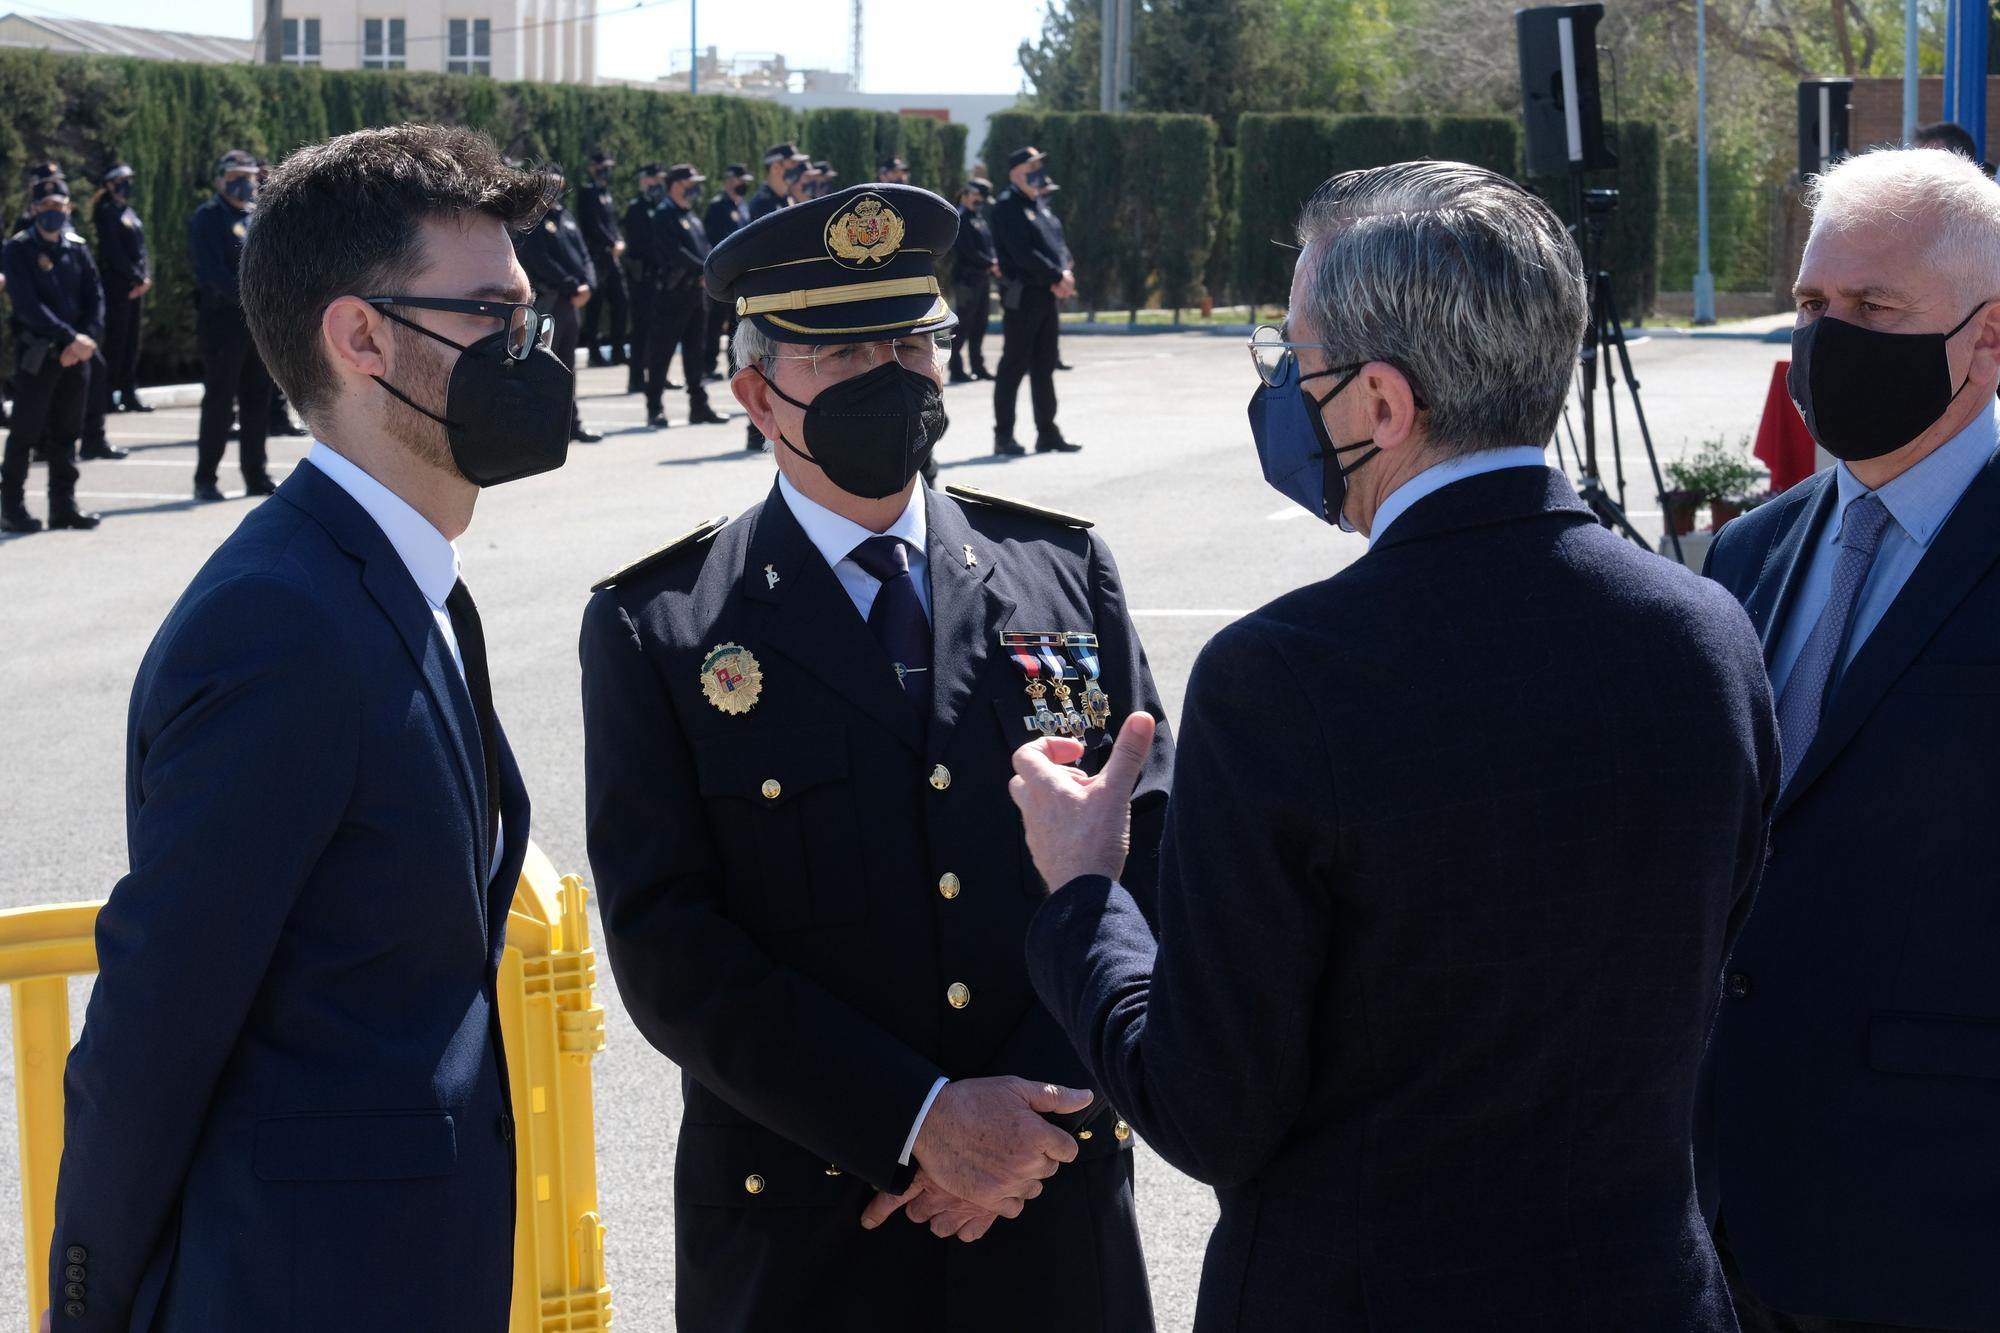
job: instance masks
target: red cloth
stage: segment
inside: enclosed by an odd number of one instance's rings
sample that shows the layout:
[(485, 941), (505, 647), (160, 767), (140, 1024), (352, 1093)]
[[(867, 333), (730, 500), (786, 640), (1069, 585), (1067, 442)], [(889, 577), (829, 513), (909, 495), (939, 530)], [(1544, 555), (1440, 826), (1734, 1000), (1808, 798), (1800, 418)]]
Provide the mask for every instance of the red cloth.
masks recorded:
[(1772, 492), (1781, 492), (1812, 475), (1816, 468), (1815, 444), (1796, 406), (1790, 397), (1786, 383), (1790, 362), (1781, 359), (1775, 364), (1753, 450), (1754, 456), (1770, 470)]

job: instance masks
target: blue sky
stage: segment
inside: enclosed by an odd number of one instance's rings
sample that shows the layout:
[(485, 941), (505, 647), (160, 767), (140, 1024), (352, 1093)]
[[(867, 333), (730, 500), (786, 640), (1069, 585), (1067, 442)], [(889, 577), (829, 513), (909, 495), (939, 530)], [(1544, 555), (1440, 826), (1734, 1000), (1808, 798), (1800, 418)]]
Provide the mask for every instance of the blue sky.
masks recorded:
[[(866, 0), (865, 91), (1011, 93), (1020, 90), (1017, 44), (1039, 32), (1045, 0)], [(701, 46), (716, 45), (724, 56), (782, 51), (794, 68), (846, 68), (850, 6), (842, 0), (702, 0), (698, 14)], [(646, 79), (667, 72), (673, 51), (688, 46), (690, 0), (646, 0), (634, 10), (632, 0), (597, 0), (600, 71), (612, 77)], [(0, 0), (0, 13), (8, 10), (249, 38), (262, 0), (178, 0), (168, 12), (157, 0)]]

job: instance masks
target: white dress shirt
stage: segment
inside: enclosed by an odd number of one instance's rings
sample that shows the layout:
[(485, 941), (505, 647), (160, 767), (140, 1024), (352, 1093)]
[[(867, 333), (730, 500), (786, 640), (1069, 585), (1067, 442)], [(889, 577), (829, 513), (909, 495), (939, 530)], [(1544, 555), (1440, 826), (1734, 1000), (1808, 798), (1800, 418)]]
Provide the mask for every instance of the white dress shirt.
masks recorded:
[[(808, 499), (780, 472), (777, 486), (786, 505), (814, 546), (823, 556), (865, 623), (882, 584), (848, 557), (862, 543), (878, 535), (896, 536), (907, 542), (910, 575), (927, 620), (932, 618), (928, 581), (927, 522), (922, 484), (914, 488), (904, 512), (880, 535)], [(916, 1116), (899, 1157), (900, 1164), (909, 1164), (922, 1123), (948, 1079), (937, 1078)]]
[[(454, 544), (402, 498), (330, 446), (316, 439), (305, 459), (356, 501), (377, 525), (400, 558), (430, 610), (435, 623), (464, 682), (464, 663), (446, 603), (460, 576), (460, 560)], [(506, 839), (500, 829), (491, 858), (497, 864)]]

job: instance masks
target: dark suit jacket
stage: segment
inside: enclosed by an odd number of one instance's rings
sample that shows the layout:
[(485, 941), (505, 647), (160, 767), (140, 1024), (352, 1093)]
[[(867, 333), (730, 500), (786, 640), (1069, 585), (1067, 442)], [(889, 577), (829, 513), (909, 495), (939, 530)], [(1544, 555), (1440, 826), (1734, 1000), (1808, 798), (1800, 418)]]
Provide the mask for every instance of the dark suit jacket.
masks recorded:
[[(1091, 1136), (1025, 1213), (969, 1247), (900, 1219), (869, 1233), (857, 1221), (875, 1189), (901, 1188), (912, 1173), (897, 1158), (934, 1079), (1008, 1074), (1087, 1087), (1082, 1065), (1029, 987), (1021, 945), (1041, 893), (1007, 789), (1013, 751), (1030, 738), (1025, 680), (998, 643), (1003, 629), (1096, 631), (1114, 713), (1162, 711), (1105, 545), (1084, 529), (926, 491), (934, 637), (934, 708), (926, 721), (908, 704), (877, 641), (777, 491), (716, 536), (624, 577), (590, 601), (581, 635), (589, 844), (618, 991), (642, 1033), (682, 1068), (685, 1103), (676, 1168), (677, 1307), (682, 1328), (697, 1330), (1150, 1330), (1150, 1303), (1132, 1207), (1130, 1155), (1102, 1096), (1078, 1126)], [(705, 658), (730, 643), (754, 654), (763, 682), (750, 712), (725, 715), (704, 698)], [(1156, 842), (1172, 764), (1163, 731), (1133, 804), (1141, 837)], [(1154, 860), (1141, 857), (1133, 880), (1149, 897)], [(1090, 731), (1093, 764), (1111, 748), (1106, 732)], [(953, 982), (970, 987), (969, 1005), (946, 1003)]]
[(66, 1076), (65, 1138), (51, 1257), (56, 1329), (180, 1333), (348, 1333), (367, 1328), (504, 1330), (511, 1284), (514, 1155), (493, 991), (507, 912), (528, 840), (530, 806), (502, 739), (504, 850), (496, 864), (487, 842), (482, 752), (468, 695), (420, 592), (380, 529), (341, 488), (303, 465), (210, 558), (170, 613), (141, 664), (131, 701), (127, 790), (131, 866), (97, 919), (99, 975)]
[(1033, 981), (1113, 1101), (1162, 1157), (1218, 1189), (1221, 1218), (1208, 1248), (1196, 1325), (1199, 1331), (1305, 1329), (1448, 1333), (1734, 1333), (1728, 1294), (1697, 1205), (1689, 1137), (1698, 1065), (1728, 945), (1754, 894), (1776, 761), (1775, 727), (1754, 633), (1720, 590), (1601, 529), (1559, 473), (1515, 468), (1455, 482), (1411, 506), (1366, 556), (1331, 579), (1299, 589), (1227, 628), (1202, 651), (1189, 685), (1159, 881), (1157, 946), (1123, 888), (1085, 878), (1053, 895), (1029, 935)]
[[(1707, 1131), (1698, 1137), (1705, 1188), (1751, 1290), (1780, 1310), (1856, 1320), (1955, 1329), (2000, 1331), (2000, 965), (2000, 763), (2000, 463), (1987, 464), (1827, 698), (1823, 721), (1776, 810), (1764, 889), (1735, 955), (1711, 1054)], [(1776, 645), (1810, 549), (1834, 508), (1834, 474), (1827, 470), (1726, 526), (1712, 549), (1708, 572), (1743, 601), (1767, 646)]]

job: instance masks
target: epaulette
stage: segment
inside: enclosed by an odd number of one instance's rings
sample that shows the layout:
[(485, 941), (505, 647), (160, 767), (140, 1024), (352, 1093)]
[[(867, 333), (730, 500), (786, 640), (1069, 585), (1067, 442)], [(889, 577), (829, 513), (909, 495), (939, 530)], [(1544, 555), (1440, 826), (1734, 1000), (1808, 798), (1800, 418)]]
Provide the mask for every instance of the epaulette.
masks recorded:
[(728, 520), (727, 515), (721, 515), (710, 519), (616, 571), (593, 585), (590, 591), (598, 592), (612, 587), (638, 573), (654, 566), (679, 551), (707, 541), (723, 528)]
[(948, 495), (976, 504), (1055, 522), (1065, 526), (1082, 529), (1091, 529), (1094, 525), (1094, 520), (991, 493), (976, 487), (952, 484), (944, 487)]

